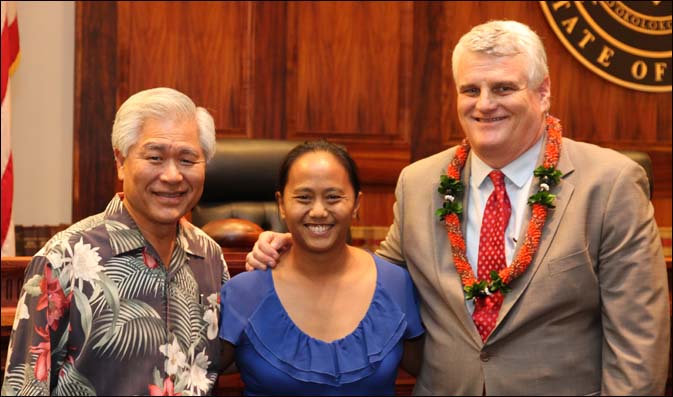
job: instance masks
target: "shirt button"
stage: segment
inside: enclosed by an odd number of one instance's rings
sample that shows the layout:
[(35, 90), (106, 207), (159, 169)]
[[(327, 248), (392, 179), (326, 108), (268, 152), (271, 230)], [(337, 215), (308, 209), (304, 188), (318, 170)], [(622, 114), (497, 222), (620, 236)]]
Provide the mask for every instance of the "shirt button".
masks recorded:
[(483, 362), (488, 362), (490, 358), (490, 357), (489, 353), (485, 352), (481, 352), (480, 355), (480, 360)]

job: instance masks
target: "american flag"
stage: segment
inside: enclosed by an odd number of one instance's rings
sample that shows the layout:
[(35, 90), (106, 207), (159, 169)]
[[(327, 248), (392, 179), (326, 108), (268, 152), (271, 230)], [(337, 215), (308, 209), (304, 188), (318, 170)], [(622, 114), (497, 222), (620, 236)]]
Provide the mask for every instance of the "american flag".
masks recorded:
[(14, 229), (12, 218), (13, 190), (13, 166), (10, 136), (11, 117), (10, 98), (11, 89), (10, 84), (10, 78), (17, 66), (20, 57), (19, 44), (19, 35), (15, 1), (1, 1), (1, 78), (2, 105), (1, 110), (1, 164), (2, 168), (1, 191), (1, 226), (2, 256), (13, 256), (15, 252)]

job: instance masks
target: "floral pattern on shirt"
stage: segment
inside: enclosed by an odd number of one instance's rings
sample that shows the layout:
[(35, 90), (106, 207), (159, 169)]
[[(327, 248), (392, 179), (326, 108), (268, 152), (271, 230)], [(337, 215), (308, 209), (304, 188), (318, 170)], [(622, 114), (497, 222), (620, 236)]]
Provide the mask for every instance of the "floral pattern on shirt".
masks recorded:
[(180, 221), (174, 252), (167, 267), (162, 263), (153, 247), (147, 242), (124, 207), (120, 196), (115, 196), (103, 213), (88, 218), (55, 235), (33, 258), (28, 266), (9, 345), (5, 377), (2, 387), (2, 395), (202, 395), (211, 393), (219, 371), (221, 346), (218, 337), (219, 306), (217, 299), (221, 285), (230, 278), (219, 245), (184, 219)]

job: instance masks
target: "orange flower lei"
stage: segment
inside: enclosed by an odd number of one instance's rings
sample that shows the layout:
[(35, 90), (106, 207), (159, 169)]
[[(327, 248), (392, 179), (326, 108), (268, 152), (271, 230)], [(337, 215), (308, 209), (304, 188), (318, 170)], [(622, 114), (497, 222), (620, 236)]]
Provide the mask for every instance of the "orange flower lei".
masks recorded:
[(490, 294), (500, 290), (504, 293), (509, 292), (508, 284), (514, 279), (523, 274), (530, 264), (538, 247), (543, 228), (548, 212), (548, 208), (553, 208), (553, 200), (555, 196), (549, 192), (550, 186), (558, 183), (561, 172), (555, 169), (558, 162), (562, 137), (562, 129), (559, 119), (548, 115), (546, 119), (548, 138), (545, 149), (543, 165), (537, 168), (534, 173), (540, 180), (538, 192), (529, 198), (528, 202), (532, 207), (532, 214), (522, 246), (512, 264), (498, 272), (492, 271), (491, 276), (491, 281), (478, 281), (466, 256), (466, 245), (462, 234), (460, 220), (458, 216), (462, 211), (459, 202), (455, 198), (455, 193), (462, 191), (461, 174), (470, 149), (469, 142), (465, 138), (458, 148), (455, 156), (447, 167), (447, 173), (442, 179), (439, 190), (445, 196), (445, 205), (437, 211), (445, 224), (452, 251), (455, 266), (463, 284), (467, 299)]

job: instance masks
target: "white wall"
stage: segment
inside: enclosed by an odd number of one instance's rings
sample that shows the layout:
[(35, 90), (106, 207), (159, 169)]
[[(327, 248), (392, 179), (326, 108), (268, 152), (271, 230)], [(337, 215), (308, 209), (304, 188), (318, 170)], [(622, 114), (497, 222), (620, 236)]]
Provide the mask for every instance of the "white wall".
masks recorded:
[(75, 3), (63, 1), (17, 1), (17, 15), (19, 27), (21, 60), (12, 78), (12, 145), (14, 164), (14, 223), (18, 225), (53, 225), (61, 223), (71, 223), (72, 210), (73, 138)]

